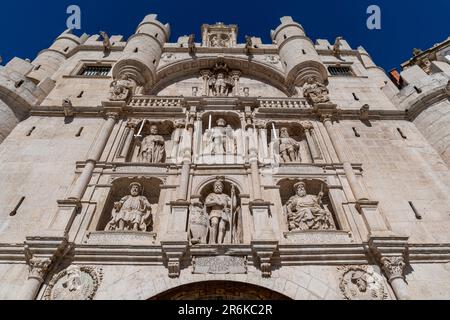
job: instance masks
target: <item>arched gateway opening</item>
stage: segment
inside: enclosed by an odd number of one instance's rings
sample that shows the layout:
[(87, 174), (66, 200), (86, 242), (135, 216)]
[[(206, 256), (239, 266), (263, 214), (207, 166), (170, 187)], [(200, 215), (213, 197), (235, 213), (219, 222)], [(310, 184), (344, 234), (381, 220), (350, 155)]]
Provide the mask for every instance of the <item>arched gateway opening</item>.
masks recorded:
[(208, 281), (184, 285), (162, 293), (148, 300), (291, 300), (290, 298), (272, 290), (251, 284), (235, 282), (221, 281)]

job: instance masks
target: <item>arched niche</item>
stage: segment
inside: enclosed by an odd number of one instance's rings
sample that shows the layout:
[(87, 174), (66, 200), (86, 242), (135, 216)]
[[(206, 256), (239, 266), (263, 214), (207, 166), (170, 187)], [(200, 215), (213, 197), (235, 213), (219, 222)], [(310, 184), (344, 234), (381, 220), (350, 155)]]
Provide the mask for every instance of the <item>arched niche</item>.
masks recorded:
[[(190, 238), (203, 239), (202, 244), (240, 244), (244, 242), (243, 231), (242, 208), (240, 196), (241, 192), (238, 185), (223, 177), (218, 177), (215, 179), (209, 179), (198, 191), (198, 193), (191, 196), (191, 203), (202, 203), (201, 208), (202, 212), (198, 214), (198, 212), (194, 213), (192, 205), (190, 211), (189, 222)], [(230, 199), (233, 205), (226, 207), (230, 210), (230, 214), (227, 217), (226, 233), (225, 234), (224, 242), (218, 241), (211, 238), (212, 234), (211, 229), (213, 227), (211, 219), (215, 216), (211, 212), (214, 208), (207, 205), (208, 201), (211, 201), (210, 195), (216, 194), (214, 187), (218, 180), (221, 182), (223, 186), (222, 194), (227, 195)], [(203, 220), (208, 223), (203, 225), (207, 229), (203, 229), (204, 235), (197, 234), (193, 227), (193, 224), (197, 224), (199, 214), (204, 216)], [(223, 218), (218, 219), (222, 220)]]
[(210, 117), (211, 119), (211, 126), (214, 127), (217, 125), (217, 121), (220, 119), (224, 119), (226, 122), (227, 126), (230, 126), (233, 130), (237, 130), (241, 129), (241, 122), (239, 114), (238, 114), (234, 112), (217, 112), (213, 111), (215, 112), (206, 112), (202, 115), (201, 119), (202, 123), (203, 133), (207, 130), (209, 129)]
[(278, 292), (259, 286), (253, 284), (227, 281), (209, 281), (205, 282), (199, 282), (180, 286), (169, 290), (151, 298), (150, 300), (226, 300), (230, 301), (237, 300), (251, 300), (255, 301), (260, 300), (290, 300), (290, 298)]
[[(269, 134), (267, 136), (270, 156), (274, 158), (276, 162), (281, 164), (286, 163), (313, 163), (312, 156), (308, 143), (305, 130), (301, 123), (295, 122), (269, 122), (266, 128)], [(293, 139), (290, 143), (288, 139), (281, 144), (279, 139), (283, 137), (284, 132), (287, 132), (288, 138)], [(293, 149), (293, 151), (289, 151), (289, 147)]]
[[(323, 180), (317, 179), (297, 179), (287, 178), (279, 181), (277, 185), (279, 186), (280, 192), (281, 203), (283, 207), (283, 211), (284, 221), (288, 231), (307, 231), (316, 230), (320, 231), (327, 230), (341, 230), (340, 224), (336, 216), (333, 202), (330, 196), (330, 191), (327, 185)], [(326, 229), (316, 229), (316, 227), (321, 224), (311, 222), (312, 228), (310, 229), (298, 230), (292, 230), (289, 224), (288, 210), (287, 205), (290, 200), (293, 197), (297, 195), (297, 186), (299, 183), (303, 183), (305, 187), (306, 193), (309, 196), (318, 197), (320, 193), (324, 193), (319, 205), (321, 208), (328, 211), (330, 215), (329, 216), (331, 227)], [(310, 219), (306, 217), (305, 219)]]
[(100, 218), (95, 228), (96, 231), (105, 231), (105, 228), (112, 218), (112, 213), (114, 209), (114, 203), (119, 201), (129, 194), (130, 196), (130, 185), (133, 183), (138, 183), (143, 187), (140, 195), (146, 197), (152, 206), (152, 227), (145, 231), (152, 232), (157, 229), (158, 221), (158, 214), (160, 210), (159, 205), (160, 194), (163, 183), (161, 179), (154, 177), (120, 177), (112, 181), (111, 188), (104, 204)]
[[(164, 121), (142, 120), (136, 124), (135, 134), (132, 145), (126, 158), (126, 162), (144, 163), (148, 164), (151, 163), (156, 164), (167, 163), (171, 156), (173, 148), (180, 142), (175, 140), (174, 134), (175, 128), (173, 121)], [(153, 157), (149, 156), (143, 156), (143, 144), (152, 134), (151, 130), (153, 126), (157, 128), (157, 134), (154, 136), (161, 136), (164, 141), (164, 146), (159, 150), (152, 152), (157, 155)]]
[[(202, 79), (200, 75), (201, 70), (213, 69), (216, 64), (219, 60), (224, 63), (232, 70), (240, 71), (243, 80), (241, 88), (242, 92), (246, 86), (250, 88), (250, 96), (258, 96), (258, 94), (252, 94), (252, 88), (255, 87), (255, 82), (276, 88), (277, 92), (282, 94), (285, 98), (292, 96), (297, 92), (291, 87), (286, 86), (284, 72), (271, 65), (246, 58), (234, 57), (225, 57), (218, 59), (217, 56), (205, 56), (187, 59), (176, 60), (172, 63), (166, 65), (157, 71), (157, 82), (148, 94), (153, 95), (161, 95), (164, 89), (178, 82), (182, 81), (190, 94), (192, 90), (192, 86), (198, 86), (200, 96), (203, 87), (196, 85), (202, 83)], [(187, 81), (183, 80), (190, 79)]]

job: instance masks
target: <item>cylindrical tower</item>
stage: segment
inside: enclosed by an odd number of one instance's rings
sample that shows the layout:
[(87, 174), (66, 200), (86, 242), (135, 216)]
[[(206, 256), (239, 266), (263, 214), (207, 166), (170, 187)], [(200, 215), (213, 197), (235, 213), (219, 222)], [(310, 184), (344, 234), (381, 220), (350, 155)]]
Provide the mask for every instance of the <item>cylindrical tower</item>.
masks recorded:
[(66, 59), (68, 54), (76, 47), (81, 44), (86, 40), (87, 36), (85, 34), (81, 37), (72, 34), (70, 29), (68, 29), (57, 38), (50, 48), (41, 51), (32, 63), (34, 67), (32, 71), (26, 76), (36, 84), (49, 77), (51, 77), (55, 74)]
[(113, 69), (113, 77), (116, 79), (126, 74), (138, 84), (136, 85), (143, 86), (147, 89), (151, 87), (155, 82), (156, 78), (156, 69), (162, 53), (164, 44), (168, 41), (170, 34), (170, 25), (159, 22), (156, 14), (150, 14), (145, 17), (139, 25), (135, 34), (130, 37), (121, 57), (115, 65)]
[(383, 69), (375, 64), (372, 59), (368, 52), (361, 46), (357, 48), (364, 66), (368, 72), (370, 76), (371, 77), (376, 81), (380, 88), (385, 86), (384, 85), (388, 82), (390, 82), (390, 80)]
[(322, 63), (313, 43), (306, 35), (302, 26), (294, 21), (291, 16), (285, 16), (280, 19), (281, 23), (276, 29), (271, 31), (272, 40), (278, 45), (280, 57), (285, 67), (286, 73), (286, 83), (292, 85), (301, 86), (306, 82), (307, 78), (311, 76), (323, 83), (327, 80), (327, 72), (325, 67)]

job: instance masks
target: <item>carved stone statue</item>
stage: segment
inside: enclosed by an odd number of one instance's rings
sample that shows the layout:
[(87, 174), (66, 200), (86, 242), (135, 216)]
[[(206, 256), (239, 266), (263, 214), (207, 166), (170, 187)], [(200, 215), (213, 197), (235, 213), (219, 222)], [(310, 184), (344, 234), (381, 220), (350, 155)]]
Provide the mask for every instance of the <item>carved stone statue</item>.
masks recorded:
[(230, 45), (229, 41), (230, 41), (229, 37), (228, 35), (218, 34), (213, 34), (210, 39), (210, 46), (213, 47), (229, 47)]
[(163, 137), (158, 134), (158, 129), (156, 125), (152, 125), (150, 128), (150, 135), (146, 136), (143, 140), (138, 154), (139, 160), (144, 163), (162, 163), (164, 160), (166, 152), (165, 151), (165, 141)]
[(193, 200), (190, 206), (189, 212), (189, 216), (190, 234), (191, 242), (193, 245), (200, 244), (205, 244), (208, 233), (209, 221), (208, 215), (202, 203), (198, 200)]
[(154, 206), (150, 203), (146, 197), (141, 195), (143, 190), (142, 184), (137, 183), (130, 183), (130, 194), (121, 199), (119, 202), (115, 202), (111, 221), (106, 225), (105, 231), (138, 231), (145, 232), (152, 228), (152, 213), (154, 210)]
[(322, 197), (325, 195), (321, 191), (318, 196), (308, 195), (306, 191), (306, 186), (304, 182), (301, 182), (294, 185), (296, 191), (296, 195), (290, 198), (286, 204), (287, 217), (290, 231), (321, 230), (335, 230), (336, 228), (331, 213), (322, 207)]
[(221, 118), (216, 122), (217, 126), (205, 132), (205, 138), (204, 136), (205, 143), (204, 154), (213, 155), (236, 154), (236, 141), (234, 135), (234, 130), (228, 125), (225, 120)]
[(301, 157), (299, 152), (300, 148), (300, 144), (294, 139), (290, 137), (289, 133), (287, 128), (281, 128), (280, 133), (280, 138), (278, 139), (279, 147), (279, 153), (283, 162), (287, 163), (296, 162), (301, 162)]
[(232, 217), (235, 206), (232, 202), (232, 198), (223, 192), (224, 190), (224, 185), (219, 178), (214, 184), (214, 192), (208, 195), (205, 201), (205, 208), (209, 214), (210, 224), (210, 244), (224, 244), (226, 235), (229, 232), (234, 232), (231, 227), (233, 224)]
[(308, 77), (306, 84), (303, 87), (303, 94), (310, 104), (314, 105), (314, 104), (331, 102), (330, 101), (329, 96), (329, 91), (326, 86), (317, 81), (312, 77)]
[(208, 84), (211, 91), (214, 96), (227, 96), (232, 93), (233, 88), (233, 84), (230, 78), (225, 76), (226, 75), (222, 72), (218, 72), (216, 76), (211, 77)]
[(68, 97), (64, 99), (63, 98), (62, 105), (65, 117), (72, 117), (74, 114), (74, 110), (71, 99)]
[(123, 101), (128, 102), (129, 100), (132, 96), (133, 95), (136, 88), (136, 83), (132, 80), (130, 79), (128, 75), (124, 74), (117, 80), (115, 80), (111, 83), (110, 88), (110, 100), (115, 101)]
[(110, 39), (110, 38), (106, 32), (102, 31), (100, 31), (100, 35), (102, 36), (103, 40), (104, 51), (106, 52), (111, 50), (112, 46)]

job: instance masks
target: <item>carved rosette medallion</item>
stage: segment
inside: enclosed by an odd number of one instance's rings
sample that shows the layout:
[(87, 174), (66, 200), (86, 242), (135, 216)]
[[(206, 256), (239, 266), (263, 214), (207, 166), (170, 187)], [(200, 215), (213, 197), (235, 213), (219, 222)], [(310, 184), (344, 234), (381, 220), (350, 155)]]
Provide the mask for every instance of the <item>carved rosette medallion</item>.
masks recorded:
[(55, 275), (50, 282), (44, 293), (44, 300), (92, 300), (97, 291), (103, 276), (102, 270), (101, 269), (85, 266), (72, 266)]
[(374, 269), (370, 266), (346, 266), (337, 268), (342, 273), (339, 286), (342, 293), (347, 300), (385, 300), (388, 296), (387, 291), (384, 284), (383, 277), (374, 271)]

